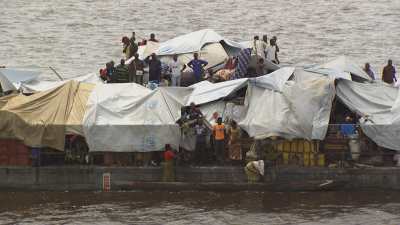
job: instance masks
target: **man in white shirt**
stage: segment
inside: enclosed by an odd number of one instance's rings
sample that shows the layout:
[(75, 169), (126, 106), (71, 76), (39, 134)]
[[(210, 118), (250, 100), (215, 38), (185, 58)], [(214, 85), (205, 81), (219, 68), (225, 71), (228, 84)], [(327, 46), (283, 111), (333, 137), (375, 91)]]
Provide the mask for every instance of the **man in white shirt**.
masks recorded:
[(259, 36), (255, 36), (253, 42), (252, 55), (256, 55), (264, 59), (265, 58), (265, 54), (264, 53), (267, 47), (267, 44), (263, 41), (259, 40)]
[(277, 54), (277, 48), (276, 44), (275, 39), (270, 39), (270, 45), (267, 47), (266, 52), (266, 59), (276, 64), (279, 64), (279, 62)]
[(178, 56), (174, 54), (172, 62), (170, 62), (169, 66), (171, 74), (171, 86), (180, 86), (181, 77), (181, 73), (183, 72), (186, 67), (186, 65), (179, 62), (178, 60)]

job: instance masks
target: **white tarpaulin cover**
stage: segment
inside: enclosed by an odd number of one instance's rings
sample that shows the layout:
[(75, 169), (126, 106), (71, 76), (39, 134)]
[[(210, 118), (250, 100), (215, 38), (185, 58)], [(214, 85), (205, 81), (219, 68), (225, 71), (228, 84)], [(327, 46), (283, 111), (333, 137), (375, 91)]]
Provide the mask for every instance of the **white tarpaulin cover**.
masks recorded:
[(400, 112), (400, 102), (398, 89), (385, 84), (381, 82), (365, 83), (359, 83), (350, 81), (340, 80), (337, 86), (337, 95), (344, 104), (351, 110), (362, 117), (359, 122), (364, 133), (380, 146), (391, 149), (400, 151), (400, 122), (399, 118)]
[(101, 84), (96, 86), (89, 98), (86, 113), (84, 119), (84, 133), (91, 151), (137, 152), (148, 151), (161, 151), (167, 143), (175, 147), (178, 147), (180, 138), (180, 129), (176, 122), (179, 119), (181, 108), (186, 100), (185, 98), (192, 90), (189, 88), (159, 88), (153, 91), (133, 83), (128, 83), (124, 84)]
[(193, 102), (198, 105), (210, 102), (226, 97), (247, 85), (247, 78), (233, 80), (217, 83), (212, 83), (208, 81), (203, 81), (190, 86), (190, 88), (194, 89), (189, 98), (187, 105)]
[(220, 35), (214, 31), (210, 29), (205, 29), (193, 32), (183, 35), (177, 37), (162, 43), (161, 43), (157, 52), (157, 55), (168, 55), (190, 53), (200, 51), (202, 47), (206, 44), (212, 43), (216, 43), (222, 41), (224, 41), (228, 46), (236, 48), (243, 48), (240, 44), (229, 40), (224, 38)]
[(21, 88), (23, 93), (33, 93), (37, 92), (46, 91), (60, 86), (71, 80), (72, 80), (84, 83), (95, 84), (100, 84), (104, 83), (100, 77), (95, 73), (91, 73), (86, 75), (77, 77), (71, 79), (60, 81), (51, 81), (41, 80), (35, 79), (25, 83), (21, 84)]
[[(220, 43), (210, 43), (212, 44), (207, 44), (198, 52), (199, 56), (199, 58), (208, 62), (207, 66), (204, 67), (205, 71), (206, 70), (211, 67), (213, 67), (222, 63), (228, 59), (228, 54)], [(193, 53), (187, 53), (185, 54), (179, 54), (178, 57), (178, 61), (183, 64), (186, 64), (190, 62), (193, 58)], [(161, 61), (167, 64), (168, 64), (173, 61), (172, 60), (173, 55), (164, 55), (166, 56), (161, 56), (159, 57)], [(186, 70), (190, 70), (188, 66)]]
[(216, 122), (214, 117), (213, 116), (214, 113), (218, 113), (219, 116), (224, 117), (224, 113), (226, 105), (226, 102), (222, 101), (214, 101), (216, 102), (211, 102), (207, 104), (205, 104), (199, 107), (204, 117), (209, 123), (213, 125)]
[(367, 80), (371, 80), (371, 79), (363, 70), (363, 69), (346, 56), (341, 56), (331, 61), (324, 64), (320, 65), (307, 69), (308, 70), (315, 72), (317, 72), (328, 75), (328, 76), (336, 78), (341, 78), (349, 80), (351, 80), (351, 77), (349, 73), (365, 79)]
[(15, 70), (14, 69), (0, 68), (0, 83), (3, 91), (18, 90), (22, 82), (28, 82), (35, 79), (39, 76), (40, 72), (36, 71)]
[(238, 123), (242, 128), (246, 130), (251, 137), (262, 138), (274, 136), (278, 136), (290, 139), (295, 138), (316, 139), (321, 140), (325, 137), (329, 122), (330, 113), (335, 91), (333, 81), (325, 77), (313, 77), (311, 76), (306, 79), (297, 79), (286, 82), (280, 91), (265, 88), (259, 83), (255, 84), (250, 82), (247, 91), (245, 105), (247, 108), (247, 112), (243, 119)]
[[(159, 43), (150, 41), (148, 41), (146, 45), (138, 46), (138, 50), (137, 53), (139, 54), (139, 58), (140, 60), (144, 60), (153, 53), (156, 53), (158, 48), (159, 48)], [(133, 55), (132, 57), (127, 60), (126, 60), (125, 64), (129, 64), (133, 61), (135, 57)]]
[(277, 70), (269, 74), (261, 76), (256, 78), (250, 79), (250, 82), (257, 86), (273, 90), (280, 91), (282, 90), (284, 86), (288, 79), (292, 76), (295, 69), (294, 67), (284, 67), (282, 68)]

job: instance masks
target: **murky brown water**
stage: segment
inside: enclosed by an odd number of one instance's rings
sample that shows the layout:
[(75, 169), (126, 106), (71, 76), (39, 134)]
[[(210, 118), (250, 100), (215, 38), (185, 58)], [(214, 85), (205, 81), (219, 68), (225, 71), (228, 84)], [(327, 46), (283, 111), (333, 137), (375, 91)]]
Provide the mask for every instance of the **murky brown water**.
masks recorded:
[(393, 225), (400, 224), (400, 194), (392, 192), (332, 192), (292, 193), (273, 193), (241, 192), (225, 193), (203, 192), (115, 192), (111, 193), (73, 192), (66, 193), (50, 192), (41, 192), (37, 193), (27, 192), (2, 192), (0, 196), (0, 224), (140, 224), (276, 224), (280, 225), (301, 224), (350, 225), (354, 224), (373, 225), (378, 224)]
[[(295, 0), (287, 1), (265, 0), (170, 0), (166, 1), (156, 0), (54, 0), (50, 1), (38, 0), (0, 0), (2, 11), (0, 15), (0, 65), (17, 66), (54, 66), (63, 76), (70, 77), (95, 72), (110, 59), (117, 61), (121, 56), (120, 41), (122, 35), (130, 35), (134, 29), (139, 37), (148, 37), (151, 32), (155, 33), (161, 41), (192, 31), (205, 28), (211, 28), (229, 38), (236, 40), (251, 40), (254, 35), (265, 33), (278, 36), (281, 53), (280, 60), (286, 64), (305, 64), (322, 62), (342, 54), (347, 54), (356, 58), (360, 64), (368, 61), (379, 70), (389, 57), (400, 65), (400, 0)], [(47, 75), (54, 77), (51, 73), (47, 70)]]

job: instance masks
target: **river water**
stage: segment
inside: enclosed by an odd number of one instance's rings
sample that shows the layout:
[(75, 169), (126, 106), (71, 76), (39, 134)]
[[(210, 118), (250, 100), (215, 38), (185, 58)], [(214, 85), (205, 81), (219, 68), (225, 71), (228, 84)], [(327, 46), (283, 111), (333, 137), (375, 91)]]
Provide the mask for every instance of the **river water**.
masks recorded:
[[(254, 35), (268, 34), (277, 36), (280, 49), (280, 59), (284, 64), (303, 65), (323, 62), (343, 54), (354, 57), (360, 65), (368, 61), (378, 72), (390, 57), (395, 63), (400, 64), (400, 0), (293, 0), (287, 1), (265, 0), (167, 0), (50, 0), (0, 0), (2, 11), (0, 15), (0, 65), (21, 67), (28, 66), (52, 66), (65, 77), (72, 77), (98, 71), (109, 60), (119, 61), (121, 54), (121, 37), (125, 35), (130, 36), (132, 31), (136, 31), (138, 37), (147, 37), (153, 31), (159, 40), (163, 41), (181, 34), (200, 29), (211, 28), (226, 37), (238, 41), (251, 40)], [(56, 78), (49, 71), (45, 70), (44, 75)]]
[[(121, 56), (121, 37), (135, 31), (138, 37), (146, 37), (153, 31), (161, 41), (198, 29), (211, 28), (226, 37), (238, 41), (251, 40), (254, 35), (267, 33), (270, 37), (276, 34), (281, 51), (280, 58), (284, 64), (303, 65), (323, 62), (343, 54), (354, 57), (359, 64), (369, 61), (378, 72), (389, 57), (400, 65), (400, 0), (293, 0), (289, 1), (257, 0), (168, 0), (96, 0), (0, 0), (2, 11), (0, 15), (0, 64), (12, 67), (41, 67), (52, 66), (65, 77), (73, 77), (97, 71), (108, 60), (118, 61)], [(399, 193), (377, 192), (366, 193), (339, 192), (317, 193), (229, 193), (195, 192), (170, 193), (166, 192), (61, 193), (52, 192), (0, 192), (0, 224), (216, 224), (365, 224), (400, 224), (400, 197)], [(47, 70), (43, 70), (44, 76), (55, 77)]]
[(40, 192), (36, 193), (26, 192), (0, 192), (0, 224), (139, 224), (143, 225), (168, 224), (177, 224), (181, 225), (192, 224), (234, 224), (241, 225), (266, 224), (287, 225), (291, 224), (314, 225), (318, 224), (331, 225), (351, 225), (355, 224), (370, 225), (400, 225), (400, 194), (392, 192), (381, 192), (332, 192), (292, 193), (230, 192), (226, 193), (204, 192), (115, 192), (108, 193), (94, 192)]

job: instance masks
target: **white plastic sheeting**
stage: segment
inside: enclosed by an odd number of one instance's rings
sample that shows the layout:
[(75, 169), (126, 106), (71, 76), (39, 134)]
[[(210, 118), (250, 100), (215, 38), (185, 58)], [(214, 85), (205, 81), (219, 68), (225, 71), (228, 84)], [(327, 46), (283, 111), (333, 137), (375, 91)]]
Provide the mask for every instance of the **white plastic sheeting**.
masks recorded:
[(269, 74), (255, 78), (251, 79), (250, 78), (250, 82), (256, 86), (278, 91), (281, 91), (283, 88), (288, 79), (292, 76), (295, 69), (294, 67), (284, 67), (282, 68), (277, 70)]
[(202, 47), (206, 44), (212, 43), (216, 43), (222, 41), (223, 41), (229, 46), (235, 48), (242, 48), (241, 44), (226, 39), (214, 31), (210, 29), (205, 29), (193, 32), (183, 35), (177, 37), (162, 43), (161, 43), (157, 52), (157, 55), (167, 55), (180, 54), (191, 53), (195, 52), (200, 51)]
[(203, 81), (190, 86), (190, 87), (194, 89), (189, 98), (187, 104), (194, 103), (198, 105), (210, 102), (226, 97), (247, 85), (247, 78), (240, 79), (228, 81), (217, 83), (212, 83), (208, 81)]
[(111, 84), (97, 85), (90, 96), (88, 100), (87, 110), (84, 119), (84, 133), (91, 151), (137, 152), (150, 151), (159, 151), (163, 149), (166, 144), (170, 144), (176, 148), (179, 146), (180, 136), (180, 129), (176, 122), (180, 115), (181, 108), (185, 101), (185, 97), (193, 90), (186, 88), (159, 88), (153, 91), (133, 83), (125, 84)]
[(371, 79), (363, 70), (363, 69), (350, 59), (346, 56), (341, 56), (339, 57), (326, 63), (308, 69), (306, 69), (311, 71), (320, 73), (325, 74), (332, 78), (332, 77), (336, 79), (339, 78), (350, 80), (351, 80), (351, 78), (350, 73), (359, 77), (363, 78), (367, 80), (371, 80)]
[(0, 68), (0, 83), (3, 91), (19, 90), (21, 84), (25, 82), (28, 82), (35, 79), (39, 76), (40, 72), (36, 71), (31, 71), (19, 70), (4, 68)]
[(224, 114), (226, 106), (226, 102), (222, 101), (216, 101), (200, 106), (199, 108), (203, 114), (204, 118), (211, 124), (213, 125), (216, 122), (214, 116), (213, 118), (214, 113), (218, 113), (219, 116), (224, 116)]
[(77, 77), (71, 79), (60, 81), (53, 81), (39, 80), (37, 79), (24, 83), (21, 84), (21, 89), (23, 93), (31, 93), (45, 91), (58, 87), (62, 85), (71, 80), (74, 80), (80, 82), (94, 84), (102, 84), (104, 83), (100, 77), (95, 73), (91, 73), (86, 75)]
[(251, 137), (264, 138), (274, 136), (278, 136), (290, 139), (295, 138), (316, 139), (320, 140), (324, 139), (327, 131), (332, 103), (335, 93), (333, 81), (325, 77), (310, 77), (306, 79), (300, 79), (287, 81), (279, 91), (274, 90), (279, 88), (266, 85), (254, 84), (250, 82), (247, 91), (245, 105), (247, 108), (247, 112), (244, 118), (238, 123), (242, 128), (246, 130)]
[(400, 122), (399, 118), (400, 112), (400, 102), (398, 89), (382, 83), (383, 82), (365, 83), (360, 83), (342, 80), (337, 84), (337, 95), (340, 99), (348, 108), (362, 117), (359, 122), (364, 133), (380, 146), (391, 149), (400, 151)]
[[(208, 62), (207, 66), (203, 69), (207, 69), (223, 63), (223, 62), (227, 60), (228, 56), (228, 54), (220, 43), (212, 43), (208, 44), (205, 44), (203, 48), (198, 52), (199, 56), (199, 58)], [(183, 64), (186, 64), (190, 62), (193, 58), (193, 53), (187, 53), (185, 54), (179, 54), (178, 57), (178, 61)], [(172, 60), (172, 55), (166, 55), (158, 57), (163, 63), (169, 64)], [(191, 70), (189, 67), (186, 67), (186, 71)]]
[[(150, 41), (148, 41), (146, 45), (138, 46), (138, 52), (140, 61), (145, 59), (153, 53), (156, 53), (158, 48), (159, 48), (159, 43)], [(126, 60), (125, 64), (129, 64), (133, 61), (135, 57), (133, 55), (132, 57), (127, 60)]]

